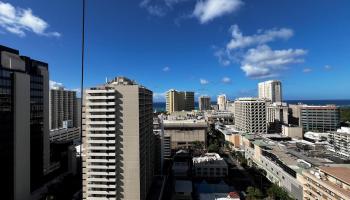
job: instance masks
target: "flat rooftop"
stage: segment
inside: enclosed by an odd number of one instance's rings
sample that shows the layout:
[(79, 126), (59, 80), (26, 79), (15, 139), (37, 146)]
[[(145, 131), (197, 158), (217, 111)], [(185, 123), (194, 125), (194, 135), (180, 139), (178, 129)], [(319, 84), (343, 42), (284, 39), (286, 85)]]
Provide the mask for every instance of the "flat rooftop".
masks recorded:
[(350, 164), (349, 167), (329, 167), (323, 166), (325, 167), (319, 167), (319, 169), (325, 172), (325, 173), (330, 175), (348, 184), (350, 184)]

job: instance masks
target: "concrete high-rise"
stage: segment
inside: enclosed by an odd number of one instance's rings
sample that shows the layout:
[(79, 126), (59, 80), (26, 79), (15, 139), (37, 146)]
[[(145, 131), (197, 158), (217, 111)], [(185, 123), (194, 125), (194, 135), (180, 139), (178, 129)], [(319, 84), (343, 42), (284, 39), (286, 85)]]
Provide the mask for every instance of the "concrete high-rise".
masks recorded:
[(224, 95), (218, 95), (217, 99), (218, 109), (221, 110), (226, 110), (227, 108), (226, 109), (227, 105), (227, 102), (226, 95), (222, 94)]
[(210, 97), (208, 96), (200, 96), (198, 99), (199, 105), (199, 109), (200, 111), (211, 110), (211, 104)]
[(0, 45), (0, 133), (0, 158), (3, 164), (0, 165), (0, 170), (3, 174), (0, 186), (1, 199), (10, 199), (22, 200), (30, 199), (31, 192), (40, 187), (49, 164), (50, 147), (49, 146), (49, 83), (48, 64), (25, 56), (20, 56), (18, 50), (13, 49)]
[(184, 91), (179, 91), (172, 89), (166, 92), (166, 111), (170, 113), (177, 111), (181, 111), (184, 110), (189, 111), (194, 110), (194, 92)]
[(50, 89), (50, 129), (55, 129), (62, 128), (63, 126), (63, 122), (65, 121), (69, 121), (71, 122), (73, 127), (77, 127), (77, 115), (81, 113), (77, 113), (78, 109), (76, 108), (77, 104), (76, 97), (76, 91), (67, 90), (62, 87), (55, 87)]
[(261, 82), (258, 85), (258, 96), (260, 99), (264, 99), (268, 100), (272, 102), (282, 102), (282, 85), (281, 81), (275, 80), (267, 80), (269, 81)]
[(124, 77), (118, 77), (104, 85), (97, 87), (88, 89), (84, 91), (83, 140), (83, 199), (108, 199), (145, 200), (151, 185), (154, 171), (153, 138), (153, 122), (152, 99), (153, 93), (146, 88)]
[(235, 113), (234, 111), (235, 121), (235, 127), (237, 130), (246, 132), (251, 133), (260, 133), (262, 134), (267, 133), (266, 112), (266, 101), (264, 100), (259, 99), (255, 98), (238, 98), (234, 103)]
[(297, 112), (300, 116), (296, 117), (299, 119), (299, 125), (302, 126), (304, 131), (315, 131), (319, 132), (336, 131), (340, 126), (340, 112), (339, 107), (338, 107), (334, 105), (316, 106), (306, 105), (298, 105), (296, 106), (300, 108), (299, 109), (295, 109), (293, 110), (298, 110)]

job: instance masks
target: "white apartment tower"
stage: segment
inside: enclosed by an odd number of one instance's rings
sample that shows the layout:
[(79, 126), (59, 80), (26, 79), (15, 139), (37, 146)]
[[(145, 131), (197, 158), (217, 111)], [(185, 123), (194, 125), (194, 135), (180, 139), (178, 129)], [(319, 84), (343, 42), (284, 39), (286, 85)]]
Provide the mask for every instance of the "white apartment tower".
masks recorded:
[(226, 106), (227, 102), (226, 95), (224, 94), (220, 95), (218, 95), (217, 99), (218, 109), (221, 110), (226, 110)]
[(240, 131), (242, 131), (250, 133), (258, 133), (262, 134), (267, 133), (266, 112), (266, 101), (264, 100), (259, 99), (255, 98), (238, 98), (234, 103), (235, 112), (234, 110), (235, 122), (235, 128), (239, 130)]
[(152, 138), (153, 132), (152, 93), (153, 92), (124, 77), (118, 77), (102, 86), (88, 89), (84, 91), (83, 140), (83, 199), (90, 200), (105, 199), (138, 200), (145, 200), (151, 184), (153, 176), (153, 142)]
[(277, 80), (267, 80), (269, 81), (261, 82), (258, 85), (258, 96), (260, 99), (264, 99), (269, 100), (273, 102), (282, 102), (282, 85), (281, 81)]
[(208, 96), (200, 96), (198, 100), (200, 101), (198, 101), (199, 103), (199, 110), (201, 111), (210, 110), (211, 108), (211, 104), (210, 97)]

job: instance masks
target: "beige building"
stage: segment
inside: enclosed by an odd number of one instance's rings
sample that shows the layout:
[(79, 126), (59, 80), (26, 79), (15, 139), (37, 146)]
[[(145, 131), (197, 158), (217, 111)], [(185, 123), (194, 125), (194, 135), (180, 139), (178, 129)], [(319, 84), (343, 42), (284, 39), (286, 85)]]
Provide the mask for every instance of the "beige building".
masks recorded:
[(299, 126), (292, 126), (286, 125), (282, 125), (282, 135), (293, 138), (298, 139), (303, 139), (303, 128)]
[(281, 81), (275, 80), (267, 80), (269, 81), (261, 82), (258, 85), (258, 97), (261, 99), (265, 99), (274, 102), (281, 102), (282, 100), (282, 85)]
[(292, 119), (291, 123), (297, 125), (302, 126), (304, 131), (314, 131), (321, 132), (332, 131), (336, 131), (340, 126), (340, 112), (339, 108), (335, 105), (316, 106), (310, 105), (299, 104), (297, 105), (290, 105), (292, 112)]
[(164, 120), (164, 136), (170, 138), (171, 149), (174, 150), (183, 148), (187, 148), (193, 145), (194, 142), (201, 142), (205, 147), (206, 143), (206, 137), (208, 126), (205, 120), (186, 119), (184, 120)]
[(287, 103), (281, 102), (276, 102), (274, 103), (270, 103), (272, 104), (267, 103), (266, 110), (266, 115), (268, 130), (268, 132), (273, 133), (280, 133), (282, 130), (282, 125), (286, 125), (289, 124), (288, 117), (288, 108), (289, 110)]
[(63, 122), (66, 121), (71, 121), (73, 126), (74, 127), (78, 127), (78, 113), (79, 115), (76, 103), (76, 91), (67, 90), (62, 87), (54, 87), (50, 89), (50, 129), (58, 129), (63, 127)]
[(266, 104), (265, 100), (263, 100), (255, 98), (240, 98), (235, 101), (234, 105), (235, 109), (234, 115), (235, 121), (235, 128), (239, 131), (241, 131), (251, 133), (267, 133), (266, 112)]
[(151, 91), (124, 77), (118, 77), (102, 86), (88, 89), (84, 91), (83, 152), (83, 199), (111, 199), (142, 200), (146, 199), (147, 194), (151, 185), (153, 176), (153, 151), (152, 136), (153, 132), (152, 95)]
[(226, 110), (227, 108), (227, 102), (226, 95), (224, 94), (220, 95), (218, 95), (217, 99), (218, 109), (221, 110)]
[(209, 96), (200, 96), (198, 100), (199, 104), (199, 109), (200, 111), (211, 110), (211, 101)]
[(313, 200), (346, 200), (350, 199), (350, 170), (349, 166), (341, 166), (333, 165), (335, 166), (324, 167), (320, 167), (316, 170), (303, 171), (303, 175), (305, 180), (305, 184), (303, 185), (304, 191), (304, 199)]
[(180, 111), (184, 110), (186, 111), (190, 111), (194, 110), (194, 92), (184, 91), (179, 91), (172, 89), (166, 93), (166, 110), (168, 113), (172, 113), (176, 111)]

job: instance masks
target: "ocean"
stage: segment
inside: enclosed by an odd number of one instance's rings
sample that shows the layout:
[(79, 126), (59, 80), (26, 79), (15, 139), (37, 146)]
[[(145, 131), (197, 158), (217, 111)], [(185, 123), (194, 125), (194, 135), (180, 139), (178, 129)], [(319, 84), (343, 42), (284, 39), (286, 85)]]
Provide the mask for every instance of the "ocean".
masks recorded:
[[(284, 102), (287, 102), (289, 104), (295, 104), (302, 103), (310, 105), (321, 105), (334, 104), (340, 107), (350, 107), (350, 100), (287, 100)], [(164, 102), (154, 102), (153, 105), (153, 110), (156, 111), (165, 111), (166, 103)], [(195, 102), (195, 109), (199, 108), (198, 107), (198, 102)], [(216, 104), (216, 102), (212, 102), (212, 104)]]

